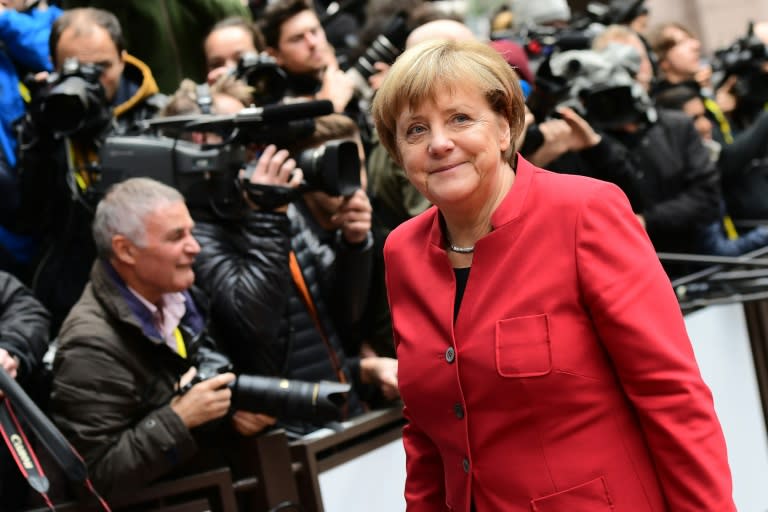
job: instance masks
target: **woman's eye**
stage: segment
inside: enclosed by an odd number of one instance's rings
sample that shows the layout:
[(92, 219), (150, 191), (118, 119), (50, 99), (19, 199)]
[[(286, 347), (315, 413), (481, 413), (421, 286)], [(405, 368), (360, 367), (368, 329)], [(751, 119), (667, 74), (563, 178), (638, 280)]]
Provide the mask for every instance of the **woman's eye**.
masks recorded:
[(453, 118), (455, 122), (462, 123), (466, 122), (470, 120), (469, 116), (468, 116), (464, 114), (454, 114)]
[(423, 126), (419, 125), (415, 125), (410, 127), (409, 127), (407, 131), (407, 135), (418, 135), (424, 132), (425, 128)]

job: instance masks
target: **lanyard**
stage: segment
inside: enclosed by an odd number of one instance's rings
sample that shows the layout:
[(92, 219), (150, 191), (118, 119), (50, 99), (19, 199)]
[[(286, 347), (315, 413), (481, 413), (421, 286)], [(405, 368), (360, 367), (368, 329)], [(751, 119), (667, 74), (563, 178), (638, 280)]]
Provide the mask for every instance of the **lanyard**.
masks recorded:
[(187, 358), (187, 353), (185, 343), (180, 331), (178, 327), (174, 329), (173, 334), (176, 344), (176, 350), (178, 354), (183, 358)]

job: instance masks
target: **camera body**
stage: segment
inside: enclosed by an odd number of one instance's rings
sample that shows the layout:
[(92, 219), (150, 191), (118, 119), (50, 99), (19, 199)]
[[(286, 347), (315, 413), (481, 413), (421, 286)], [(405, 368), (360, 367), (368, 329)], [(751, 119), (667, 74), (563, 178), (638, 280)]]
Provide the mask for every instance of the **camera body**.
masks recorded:
[(288, 80), (285, 71), (278, 65), (273, 57), (263, 53), (251, 52), (245, 52), (240, 56), (234, 75), (237, 79), (241, 79), (254, 89), (253, 94), (254, 102), (259, 105), (275, 103), (283, 99), (288, 89)]
[(738, 76), (737, 82), (732, 90), (737, 97), (755, 106), (760, 106), (768, 101), (768, 71), (764, 68), (768, 60), (768, 46), (754, 34), (752, 22), (750, 23), (746, 34), (727, 47), (714, 51), (715, 59), (713, 65), (715, 72), (721, 76), (720, 84), (730, 76)]
[[(229, 386), (232, 391), (232, 410), (242, 410), (269, 415), (287, 421), (301, 421), (318, 424), (341, 420), (346, 402), (346, 395), (351, 389), (350, 384), (330, 381), (312, 382), (261, 376), (240, 374)], [(228, 357), (211, 349), (197, 352), (194, 363), (197, 369), (195, 377), (181, 390), (182, 394), (196, 384), (226, 372), (233, 371)]]
[(103, 71), (102, 66), (94, 64), (83, 64), (73, 57), (64, 61), (60, 72), (51, 74), (44, 83), (36, 86), (30, 112), (35, 122), (57, 136), (70, 136), (76, 134), (98, 135), (106, 129), (112, 118), (112, 111), (106, 98), (104, 89), (99, 80)]
[[(357, 143), (347, 140), (329, 141), (317, 147), (306, 149), (293, 156), (304, 173), (304, 182), (297, 188), (253, 185), (239, 175), (242, 168), (248, 170), (246, 148), (251, 144), (289, 144), (312, 134), (314, 127), (313, 116), (330, 113), (333, 107), (329, 101), (319, 101), (246, 109), (232, 116), (198, 115), (163, 118), (147, 121), (147, 133), (139, 135), (111, 135), (104, 138), (98, 153), (98, 169), (85, 198), (94, 205), (113, 184), (135, 176), (147, 176), (174, 187), (181, 192), (190, 208), (211, 210), (220, 215), (235, 215), (245, 207), (244, 194), (253, 202), (265, 209), (271, 209), (294, 200), (306, 191), (319, 190), (334, 196), (351, 194), (360, 187), (360, 160)], [(151, 130), (175, 125), (174, 131), (215, 131), (226, 136), (221, 144), (201, 145), (185, 139), (168, 137)]]
[(611, 45), (600, 51), (586, 50), (575, 50), (559, 53), (551, 57), (548, 62), (551, 75), (559, 80), (563, 84), (560, 96), (553, 103), (572, 107), (597, 129), (613, 130), (629, 123), (653, 122), (656, 118), (656, 112), (651, 100), (634, 78), (639, 66), (639, 56), (633, 48), (622, 45)]

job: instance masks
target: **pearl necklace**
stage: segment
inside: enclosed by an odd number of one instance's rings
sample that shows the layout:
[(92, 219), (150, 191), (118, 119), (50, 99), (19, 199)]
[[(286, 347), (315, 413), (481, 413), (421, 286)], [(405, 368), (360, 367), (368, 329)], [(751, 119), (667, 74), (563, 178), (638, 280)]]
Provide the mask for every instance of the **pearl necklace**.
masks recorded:
[(456, 246), (450, 243), (449, 244), (449, 250), (456, 253), (465, 254), (470, 254), (474, 252), (475, 248), (475, 246), (464, 247)]
[(474, 245), (467, 247), (463, 247), (454, 245), (450, 239), (450, 238), (446, 236), (446, 239), (448, 243), (448, 249), (453, 252), (461, 254), (469, 254), (473, 253), (475, 249)]

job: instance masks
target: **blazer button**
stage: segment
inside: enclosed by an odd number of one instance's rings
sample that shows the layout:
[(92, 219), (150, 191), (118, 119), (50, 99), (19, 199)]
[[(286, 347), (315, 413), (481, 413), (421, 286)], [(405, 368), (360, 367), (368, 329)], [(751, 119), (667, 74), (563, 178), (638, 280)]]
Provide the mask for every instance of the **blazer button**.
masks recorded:
[(456, 357), (455, 350), (453, 347), (450, 347), (446, 350), (445, 355), (445, 360), (449, 363), (453, 363)]
[(459, 419), (463, 419), (464, 415), (464, 411), (462, 405), (459, 403), (455, 403), (454, 408), (455, 416)]
[(470, 469), (470, 463), (468, 459), (469, 458), (464, 458), (462, 464), (463, 464), (463, 468), (465, 473), (469, 473)]

